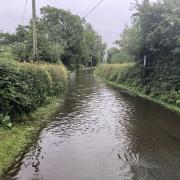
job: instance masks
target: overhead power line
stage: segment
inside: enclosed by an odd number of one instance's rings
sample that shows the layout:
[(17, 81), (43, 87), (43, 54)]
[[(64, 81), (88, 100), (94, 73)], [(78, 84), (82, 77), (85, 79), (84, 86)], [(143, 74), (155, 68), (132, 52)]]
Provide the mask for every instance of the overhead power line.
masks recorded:
[(55, 2), (57, 1), (51, 0), (49, 0), (51, 3), (52, 4), (56, 7), (59, 5)]
[(91, 4), (89, 4), (89, 6), (81, 13), (84, 14), (93, 6), (96, 1), (97, 3), (97, 0), (93, 0), (95, 1), (91, 2)]
[(60, 1), (54, 0), (54, 2), (58, 5), (60, 5), (59, 2)]
[(83, 17), (86, 18), (91, 14), (92, 14), (95, 9), (99, 6), (101, 5), (104, 0), (100, 0), (102, 1), (99, 1), (88, 13)]
[(21, 22), (22, 25), (24, 23), (24, 19), (27, 6), (27, 4), (28, 0), (25, 0), (25, 4), (22, 17)]

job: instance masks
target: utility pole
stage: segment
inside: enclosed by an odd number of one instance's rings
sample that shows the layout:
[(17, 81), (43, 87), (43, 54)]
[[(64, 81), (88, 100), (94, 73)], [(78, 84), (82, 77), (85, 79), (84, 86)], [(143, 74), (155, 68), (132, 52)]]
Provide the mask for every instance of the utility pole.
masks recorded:
[(93, 58), (91, 56), (91, 71), (93, 67)]
[(37, 33), (36, 18), (36, 5), (35, 0), (32, 0), (32, 14), (33, 28), (33, 59), (34, 61), (37, 57)]

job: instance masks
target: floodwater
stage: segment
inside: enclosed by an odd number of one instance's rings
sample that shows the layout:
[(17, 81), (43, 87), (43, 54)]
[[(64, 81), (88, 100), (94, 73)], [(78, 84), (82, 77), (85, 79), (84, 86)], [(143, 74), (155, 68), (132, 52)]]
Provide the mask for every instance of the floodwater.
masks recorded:
[(10, 179), (31, 180), (124, 180), (180, 180), (180, 117), (156, 104), (126, 93), (120, 90), (109, 87), (96, 78), (89, 71), (81, 71), (71, 75), (68, 89), (66, 93), (65, 99), (58, 113), (54, 116), (53, 120), (41, 133), (37, 142), (29, 151), (25, 156), (15, 176)]

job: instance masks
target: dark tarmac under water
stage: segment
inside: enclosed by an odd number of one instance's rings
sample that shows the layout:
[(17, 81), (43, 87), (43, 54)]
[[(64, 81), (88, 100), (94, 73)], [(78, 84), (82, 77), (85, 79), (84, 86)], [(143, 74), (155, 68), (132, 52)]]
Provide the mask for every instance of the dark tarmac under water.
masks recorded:
[(81, 71), (71, 75), (68, 88), (66, 93), (64, 102), (59, 111), (48, 126), (41, 132), (38, 142), (33, 146), (25, 156), (21, 163), (22, 163), (15, 176), (10, 179), (31, 180), (124, 180), (180, 180), (180, 117), (173, 113), (156, 104), (135, 96), (126, 93), (108, 86), (96, 78), (88, 71)]

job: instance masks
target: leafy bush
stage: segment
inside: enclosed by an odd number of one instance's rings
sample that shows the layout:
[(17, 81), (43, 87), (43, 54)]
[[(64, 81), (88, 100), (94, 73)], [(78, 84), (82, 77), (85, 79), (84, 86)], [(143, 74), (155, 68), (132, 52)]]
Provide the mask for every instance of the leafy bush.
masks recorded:
[(5, 128), (11, 128), (12, 126), (12, 124), (9, 116), (5, 116), (2, 114), (0, 114), (0, 126), (4, 127)]
[(118, 77), (118, 75), (121, 71), (121, 73), (125, 71), (129, 68), (134, 66), (134, 63), (126, 63), (122, 64), (99, 64), (96, 69), (96, 74), (105, 78), (112, 81), (112, 80), (116, 81)]
[(107, 62), (112, 64), (123, 63), (129, 63), (134, 62), (134, 56), (133, 56), (129, 53), (125, 51), (125, 50), (121, 48), (117, 48), (113, 47), (113, 48), (108, 49), (107, 56)]
[(12, 59), (12, 57), (13, 57), (11, 52), (12, 50), (13, 49), (9, 46), (6, 46), (0, 45), (0, 59), (7, 58), (8, 58), (8, 61)]
[(96, 69), (96, 73), (99, 77), (100, 76), (109, 81), (114, 82), (118, 84), (124, 85), (135, 90), (151, 97), (169, 105), (180, 107), (180, 95), (178, 75), (175, 79), (173, 72), (171, 74), (169, 70), (164, 71), (164, 73), (157, 68), (154, 72), (153, 74), (149, 74), (148, 78), (144, 76), (144, 72), (142, 68), (138, 65), (137, 64), (135, 65), (131, 63), (126, 63), (128, 64), (105, 64), (99, 65)]
[(11, 121), (15, 121), (24, 114), (27, 114), (37, 109), (41, 105), (48, 101), (49, 97), (57, 95), (64, 89), (66, 83), (67, 77), (67, 71), (63, 65), (29, 64), (31, 63), (8, 63), (0, 62), (0, 113), (4, 116), (9, 116), (11, 119)]

